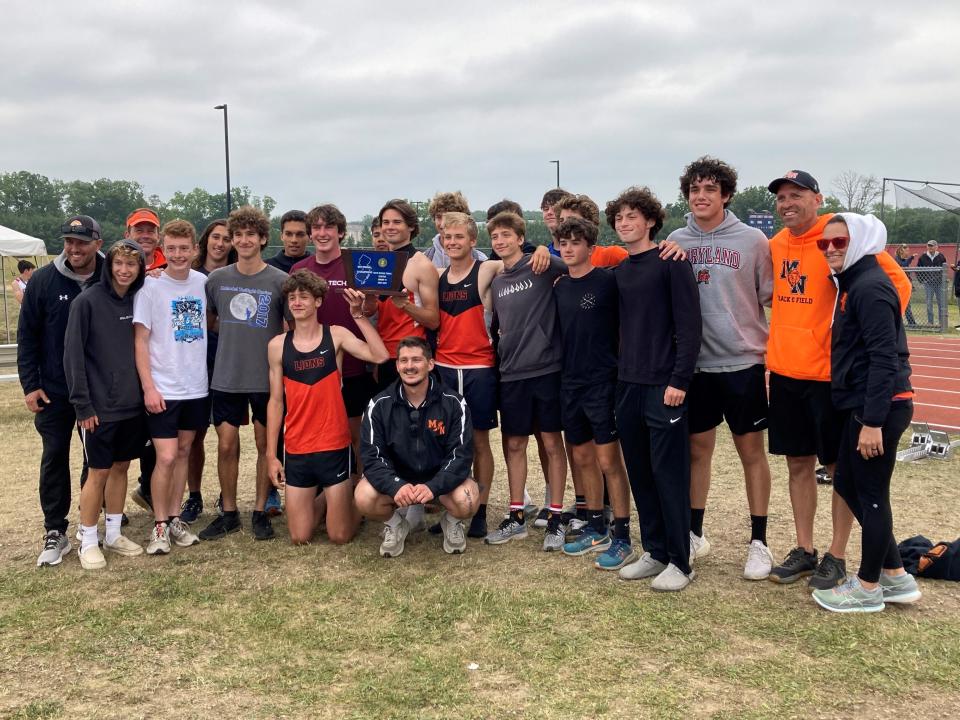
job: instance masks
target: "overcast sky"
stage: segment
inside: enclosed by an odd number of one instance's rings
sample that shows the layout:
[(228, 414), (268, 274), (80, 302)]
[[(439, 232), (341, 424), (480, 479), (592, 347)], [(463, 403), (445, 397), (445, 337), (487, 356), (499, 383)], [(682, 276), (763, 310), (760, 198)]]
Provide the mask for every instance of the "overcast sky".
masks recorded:
[(874, 175), (960, 182), (956, 142), (960, 113), (960, 2), (605, 2), (352, 2), (348, 3), (227, 1), (45, 2), (4, 2), (0, 27), (0, 172), (27, 170), (66, 180), (103, 178), (139, 180), (148, 194), (169, 195), (198, 186), (220, 193), (224, 185), (222, 114), (212, 106), (228, 102), (232, 182), (277, 199), (277, 212), (333, 201), (353, 220), (374, 212), (391, 196), (427, 199), (440, 190), (461, 189), (477, 210), (507, 195), (532, 210), (555, 180), (554, 158), (561, 161), (561, 185), (604, 202), (630, 184), (649, 184), (665, 203), (676, 198), (682, 166), (702, 154), (718, 155), (739, 169), (741, 186), (764, 183), (792, 168), (809, 170), (825, 188), (845, 168)]

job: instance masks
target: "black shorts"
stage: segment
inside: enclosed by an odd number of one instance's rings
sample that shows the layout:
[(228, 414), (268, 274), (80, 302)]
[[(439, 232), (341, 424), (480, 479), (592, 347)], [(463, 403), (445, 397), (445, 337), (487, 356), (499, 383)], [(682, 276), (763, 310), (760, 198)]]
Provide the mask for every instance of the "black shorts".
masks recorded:
[(842, 433), (842, 417), (832, 404), (830, 382), (794, 379), (770, 372), (769, 431), (769, 450), (770, 454), (797, 457), (816, 455), (821, 464), (828, 465), (836, 462)]
[(501, 382), (500, 386), (501, 424), (502, 435), (517, 436), (528, 436), (536, 431), (545, 432), (560, 432), (563, 428), (560, 395), (560, 371), (545, 375), (517, 381)]
[(768, 426), (768, 405), (764, 364), (757, 364), (739, 371), (715, 373), (707, 372), (696, 372), (687, 391), (689, 419), (689, 432), (693, 434), (702, 433), (717, 427), (725, 420), (734, 436), (765, 430)]
[(267, 420), (267, 405), (269, 398), (269, 393), (235, 393), (216, 390), (211, 390), (213, 424), (217, 426), (225, 422), (237, 427), (249, 424), (248, 405), (252, 413), (253, 420), (265, 427)]
[(479, 368), (461, 369), (437, 365), (436, 368), (443, 384), (463, 397), (469, 409), (473, 428), (477, 430), (489, 430), (497, 427), (497, 372), (492, 368)]
[(80, 430), (85, 459), (90, 469), (109, 469), (117, 462), (129, 461), (140, 457), (147, 440), (146, 426), (143, 414), (134, 417), (117, 421), (102, 422), (92, 431)]
[(165, 400), (166, 410), (155, 414), (148, 413), (146, 417), (147, 427), (150, 438), (163, 439), (172, 439), (177, 437), (180, 430), (191, 431), (197, 431), (207, 427), (209, 416), (209, 406), (206, 397), (184, 400)]
[(377, 394), (377, 385), (370, 373), (355, 376), (342, 378), (342, 395), (348, 418), (361, 417), (371, 398)]
[(319, 490), (350, 480), (355, 464), (352, 446), (336, 450), (301, 454), (287, 453), (284, 457), (284, 471), (287, 485), (303, 488), (315, 487)]
[(594, 385), (569, 388), (565, 387), (561, 390), (562, 412), (562, 420), (566, 442), (571, 445), (580, 445), (592, 440), (597, 444), (608, 444), (618, 439), (615, 417), (615, 380)]

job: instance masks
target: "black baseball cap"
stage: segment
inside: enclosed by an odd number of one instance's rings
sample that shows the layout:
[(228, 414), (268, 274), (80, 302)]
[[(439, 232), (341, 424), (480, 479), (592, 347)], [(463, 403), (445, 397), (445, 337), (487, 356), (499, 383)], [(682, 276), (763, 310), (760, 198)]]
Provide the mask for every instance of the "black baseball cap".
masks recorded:
[(61, 227), (61, 239), (72, 238), (91, 242), (101, 239), (101, 228), (98, 222), (90, 216), (83, 215), (79, 215), (70, 218), (65, 221)]
[(776, 194), (780, 186), (784, 183), (791, 183), (819, 194), (820, 192), (819, 185), (817, 181), (813, 176), (806, 172), (801, 170), (790, 170), (781, 177), (774, 180), (768, 185), (768, 190), (772, 193)]

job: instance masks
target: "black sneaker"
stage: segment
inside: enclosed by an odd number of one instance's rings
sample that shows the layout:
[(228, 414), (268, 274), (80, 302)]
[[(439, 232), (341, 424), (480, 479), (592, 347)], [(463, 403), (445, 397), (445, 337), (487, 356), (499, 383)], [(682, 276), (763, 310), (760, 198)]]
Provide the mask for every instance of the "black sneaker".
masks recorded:
[(252, 514), (252, 529), (255, 540), (266, 540), (274, 538), (275, 534), (271, 521), (267, 513), (263, 511), (258, 511), (254, 510)]
[(180, 519), (189, 524), (196, 521), (203, 511), (203, 499), (189, 495), (183, 503), (181, 508)]
[(832, 485), (832, 480), (825, 467), (818, 467), (815, 472), (815, 476), (817, 484), (824, 485)]
[(435, 535), (440, 535), (443, 531), (441, 526), (439, 522), (438, 522), (428, 527), (428, 533)]
[(471, 520), (467, 533), (468, 538), (485, 538), (488, 533), (487, 523), (485, 515), (475, 514)]
[(206, 528), (197, 533), (201, 540), (216, 540), (225, 537), (240, 530), (240, 524), (238, 514), (235, 512), (216, 517)]
[(816, 550), (811, 553), (806, 552), (803, 548), (798, 546), (791, 550), (783, 562), (772, 569), (768, 579), (773, 582), (781, 584), (789, 584), (795, 582), (801, 578), (813, 574), (817, 568), (818, 555)]
[(842, 583), (846, 578), (846, 573), (845, 560), (837, 558), (827, 551), (808, 582), (808, 586), (813, 589), (824, 590), (828, 590)]

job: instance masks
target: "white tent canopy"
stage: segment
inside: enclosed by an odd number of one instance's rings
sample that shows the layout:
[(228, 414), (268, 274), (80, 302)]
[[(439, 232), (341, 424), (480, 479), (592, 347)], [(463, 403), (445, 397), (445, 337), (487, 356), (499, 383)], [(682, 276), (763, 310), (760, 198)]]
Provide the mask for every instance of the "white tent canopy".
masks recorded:
[(17, 257), (43, 256), (47, 254), (47, 250), (43, 241), (7, 227), (0, 225), (0, 256)]

